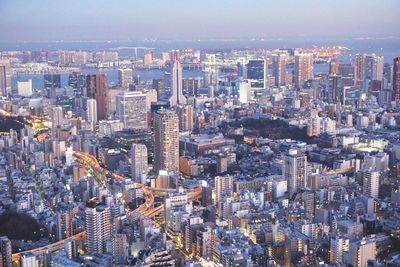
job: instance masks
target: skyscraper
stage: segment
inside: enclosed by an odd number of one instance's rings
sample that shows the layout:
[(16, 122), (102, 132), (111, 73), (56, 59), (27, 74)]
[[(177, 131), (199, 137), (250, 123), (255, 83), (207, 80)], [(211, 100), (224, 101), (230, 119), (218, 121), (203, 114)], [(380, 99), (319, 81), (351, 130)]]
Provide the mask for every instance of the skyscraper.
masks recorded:
[(52, 128), (52, 133), (55, 134), (56, 134), (57, 130), (63, 123), (64, 117), (64, 115), (62, 107), (56, 107), (52, 108), (51, 116)]
[(148, 170), (148, 154), (146, 145), (142, 144), (133, 143), (130, 151), (131, 159), (131, 166), (132, 176), (135, 180), (136, 182), (144, 184), (145, 182), (146, 175)]
[(17, 91), (18, 95), (23, 96), (29, 97), (30, 96), (33, 94), (32, 84), (32, 80), (30, 79), (26, 81), (17, 81)]
[(192, 131), (193, 129), (193, 107), (190, 105), (178, 105), (176, 109), (179, 120), (179, 131), (184, 131), (182, 132), (188, 131)]
[(131, 83), (132, 85), (132, 69), (118, 69), (118, 76), (119, 86), (126, 88), (128, 88)]
[(106, 119), (107, 115), (107, 94), (106, 79), (105, 74), (90, 74), (92, 75), (87, 75), (86, 80), (87, 86), (87, 97), (91, 98), (96, 100), (97, 106), (97, 118), (98, 120), (102, 120)]
[(287, 54), (285, 53), (279, 53), (272, 56), (272, 64), (274, 80), (275, 80), (275, 86), (285, 86), (286, 84), (286, 66)]
[(393, 100), (398, 101), (400, 101), (400, 57), (397, 57), (393, 59)]
[(295, 56), (294, 76), (295, 88), (303, 88), (304, 86), (305, 81), (309, 80), (313, 78), (313, 54), (299, 54)]
[(1, 65), (0, 66), (0, 96), (8, 96), (7, 84), (6, 67), (7, 66)]
[(182, 104), (180, 105), (186, 104), (186, 98), (183, 94), (182, 77), (182, 67), (179, 61), (177, 59), (173, 64), (171, 70), (171, 93), (169, 98), (170, 106), (173, 107), (177, 105), (178, 104)]
[(379, 171), (375, 171), (366, 169), (361, 171), (363, 183), (363, 186), (362, 190), (365, 195), (370, 197), (377, 198), (379, 193), (379, 181), (380, 175)]
[(246, 66), (247, 68), (247, 77), (251, 82), (251, 87), (256, 88), (262, 89), (266, 89), (267, 71), (267, 64), (265, 59), (259, 59), (257, 60), (250, 60)]
[(143, 129), (147, 128), (147, 117), (146, 94), (138, 91), (131, 92), (124, 92), (117, 94), (116, 99), (116, 107), (117, 117), (124, 123), (124, 128), (129, 129)]
[(6, 237), (8, 236), (1, 236), (0, 239), (0, 254), (1, 258), (0, 265), (6, 267), (12, 267), (12, 248), (11, 241)]
[(178, 172), (179, 170), (179, 122), (177, 114), (173, 111), (165, 109), (161, 109), (155, 113), (154, 120), (154, 131), (155, 145), (154, 149), (155, 159), (155, 170), (157, 171), (164, 170)]
[(339, 75), (335, 74), (329, 76), (329, 80), (328, 89), (329, 89), (328, 94), (328, 99), (330, 103), (338, 104), (337, 103), (345, 104), (344, 101), (345, 98), (343, 85), (342, 82), (342, 77)]
[(106, 248), (107, 241), (111, 241), (111, 225), (110, 221), (111, 219), (111, 215), (110, 208), (104, 205), (95, 205), (95, 203), (89, 203), (85, 210), (85, 220), (87, 245), (87, 249), (88, 253), (104, 253)]
[(59, 74), (45, 74), (44, 77), (44, 88), (46, 89), (50, 89), (61, 88), (61, 75)]
[(282, 172), (285, 179), (287, 180), (289, 193), (292, 195), (297, 192), (297, 188), (303, 188), (307, 187), (307, 156), (297, 152), (297, 150), (291, 149), (284, 157), (283, 171)]
[(88, 99), (87, 102), (87, 110), (86, 114), (87, 118), (87, 121), (91, 124), (92, 130), (94, 130), (94, 126), (97, 122), (97, 103), (95, 99)]
[(357, 76), (358, 84), (363, 84), (365, 89), (367, 88), (369, 81), (376, 80), (383, 81), (383, 76), (384, 60), (382, 56), (378, 56), (375, 54), (356, 54), (356, 58)]
[(128, 245), (127, 238), (125, 234), (114, 234), (112, 238), (112, 253), (114, 266), (125, 265), (126, 265), (126, 260), (128, 256)]

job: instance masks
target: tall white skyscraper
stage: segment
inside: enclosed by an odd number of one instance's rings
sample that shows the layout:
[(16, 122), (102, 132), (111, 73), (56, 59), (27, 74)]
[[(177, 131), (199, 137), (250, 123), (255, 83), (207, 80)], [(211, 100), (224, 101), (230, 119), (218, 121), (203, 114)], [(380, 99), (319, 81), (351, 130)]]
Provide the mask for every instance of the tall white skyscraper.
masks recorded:
[(118, 76), (119, 86), (123, 87), (124, 88), (128, 88), (131, 83), (132, 85), (132, 69), (118, 69)]
[(179, 172), (179, 122), (177, 114), (174, 111), (163, 109), (156, 112), (154, 118), (154, 133), (155, 145), (154, 149), (155, 159), (155, 171), (165, 170), (170, 171)]
[(183, 90), (182, 79), (183, 78), (182, 73), (182, 67), (179, 61), (177, 59), (172, 66), (171, 73), (171, 93), (169, 98), (170, 106), (173, 107), (179, 104), (183, 105), (186, 104), (186, 98), (183, 94)]
[(285, 179), (287, 180), (289, 193), (292, 195), (297, 192), (297, 189), (307, 187), (307, 156), (297, 152), (297, 150), (291, 149), (284, 157), (283, 171), (282, 172)]
[(91, 124), (92, 128), (92, 130), (94, 130), (94, 126), (97, 122), (97, 103), (95, 99), (88, 99), (87, 102), (87, 114), (86, 112), (87, 117), (87, 121)]
[(111, 225), (110, 221), (111, 219), (111, 215), (110, 208), (104, 205), (99, 205), (93, 206), (94, 205), (86, 207), (85, 212), (85, 221), (86, 231), (87, 249), (88, 253), (99, 253), (101, 254), (105, 252), (106, 248), (106, 243), (111, 240)]
[(377, 198), (379, 194), (379, 181), (380, 175), (379, 171), (375, 171), (367, 169), (361, 171), (363, 183), (363, 192), (365, 195), (373, 198)]
[(122, 92), (116, 95), (116, 106), (117, 116), (124, 125), (124, 129), (143, 129), (147, 128), (147, 109), (146, 94), (138, 91), (131, 92)]
[(142, 144), (133, 143), (131, 149), (130, 153), (131, 157), (131, 166), (132, 176), (135, 180), (136, 182), (140, 183), (145, 184), (146, 180), (146, 176), (148, 169), (148, 154), (146, 145)]
[(305, 81), (309, 80), (313, 78), (313, 54), (297, 54), (295, 57), (294, 75), (295, 83), (295, 87), (298, 88), (303, 88)]

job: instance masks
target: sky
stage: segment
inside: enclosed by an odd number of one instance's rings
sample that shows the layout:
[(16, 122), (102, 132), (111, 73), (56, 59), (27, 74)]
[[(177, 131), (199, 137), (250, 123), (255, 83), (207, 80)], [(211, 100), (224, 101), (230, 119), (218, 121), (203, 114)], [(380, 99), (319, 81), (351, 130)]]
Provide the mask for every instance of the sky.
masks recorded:
[(65, 41), (134, 41), (150, 39), (159, 40), (204, 40), (208, 39), (287, 38), (357, 37), (380, 36), (400, 36), (400, 0), (195, 0), (54, 0), (0, 0), (0, 42), (42, 42)]

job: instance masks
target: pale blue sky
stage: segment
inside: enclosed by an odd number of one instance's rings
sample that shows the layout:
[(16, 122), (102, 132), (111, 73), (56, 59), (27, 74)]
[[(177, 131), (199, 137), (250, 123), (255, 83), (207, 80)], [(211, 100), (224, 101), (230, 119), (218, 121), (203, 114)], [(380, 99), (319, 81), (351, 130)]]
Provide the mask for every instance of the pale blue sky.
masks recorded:
[(146, 38), (181, 40), (243, 38), (263, 37), (265, 38), (316, 37), (386, 36), (391, 35), (400, 36), (400, 0), (196, 0), (48, 0), (0, 0), (0, 42), (62, 41), (142, 40)]

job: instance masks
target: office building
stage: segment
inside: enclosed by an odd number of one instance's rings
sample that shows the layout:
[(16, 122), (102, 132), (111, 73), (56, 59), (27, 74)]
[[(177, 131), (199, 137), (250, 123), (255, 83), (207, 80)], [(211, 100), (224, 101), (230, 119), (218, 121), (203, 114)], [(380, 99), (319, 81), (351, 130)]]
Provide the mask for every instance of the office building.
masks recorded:
[(85, 220), (86, 232), (87, 248), (87, 252), (91, 254), (98, 253), (103, 254), (106, 250), (106, 243), (111, 240), (111, 222), (110, 224), (111, 217), (111, 213), (110, 208), (104, 205), (89, 203), (85, 210)]
[(129, 84), (130, 86), (132, 83), (132, 69), (118, 69), (118, 76), (119, 86), (125, 88), (129, 88)]
[(397, 57), (393, 59), (393, 99), (395, 101), (400, 101), (400, 57)]
[(295, 57), (294, 74), (294, 78), (295, 88), (303, 88), (306, 81), (313, 79), (313, 54), (297, 54)]
[(56, 134), (58, 128), (59, 128), (63, 125), (64, 115), (62, 107), (53, 107), (52, 110), (51, 114), (52, 132), (54, 134)]
[(279, 53), (272, 56), (272, 69), (274, 80), (274, 85), (279, 87), (280, 86), (285, 86), (286, 84), (286, 68), (287, 54), (285, 53)]
[(87, 121), (91, 124), (92, 130), (94, 130), (94, 126), (97, 122), (97, 103), (95, 99), (88, 99), (87, 102), (87, 110), (86, 115)]
[(146, 176), (148, 169), (148, 154), (146, 145), (143, 144), (133, 143), (130, 151), (131, 159), (131, 168), (132, 176), (136, 182), (144, 184), (146, 183)]
[(44, 88), (46, 89), (50, 89), (61, 88), (61, 75), (59, 74), (45, 74), (44, 77)]
[(165, 86), (164, 79), (153, 79), (152, 81), (153, 89), (155, 89), (157, 93), (157, 100), (160, 100), (164, 98), (166, 93), (165, 92)]
[(116, 99), (116, 113), (117, 117), (123, 124), (125, 129), (147, 129), (147, 109), (146, 94), (138, 91), (134, 91), (132, 92), (124, 92), (117, 94)]
[(32, 80), (30, 79), (27, 81), (17, 81), (17, 93), (18, 95), (28, 97), (32, 95), (33, 93), (32, 84)]
[(105, 74), (90, 74), (92, 75), (87, 75), (86, 79), (87, 87), (86, 85), (87, 91), (87, 97), (96, 100), (97, 108), (97, 119), (99, 120), (103, 120), (107, 118), (107, 111), (108, 113), (107, 104), (107, 95), (106, 78)]
[(155, 168), (156, 171), (164, 170), (178, 172), (179, 170), (179, 120), (177, 115), (174, 111), (162, 109), (155, 113), (154, 118), (154, 136), (155, 144), (154, 142)]
[(171, 91), (169, 99), (170, 104), (171, 108), (179, 104), (183, 105), (186, 104), (186, 98), (183, 94), (182, 75), (182, 67), (179, 61), (177, 59), (173, 64), (171, 70)]
[(300, 153), (296, 150), (290, 149), (288, 153), (284, 157), (283, 170), (282, 172), (285, 179), (287, 180), (289, 193), (292, 195), (297, 192), (298, 189), (307, 187), (307, 159), (306, 155)]
[(266, 89), (267, 75), (267, 63), (265, 59), (260, 59), (258, 60), (250, 60), (246, 66), (247, 70), (247, 78), (250, 82), (251, 87), (253, 88), (262, 89)]
[(7, 80), (7, 73), (6, 66), (4, 65), (0, 65), (0, 96), (8, 97), (8, 90), (7, 85), (8, 87)]
[(179, 131), (184, 132), (193, 130), (193, 107), (190, 105), (179, 105), (176, 107), (176, 111), (179, 119)]
[(374, 54), (356, 54), (357, 80), (358, 84), (362, 84), (364, 88), (368, 88), (367, 87), (370, 81), (374, 80), (383, 81), (383, 74), (384, 60), (382, 56), (378, 56)]

